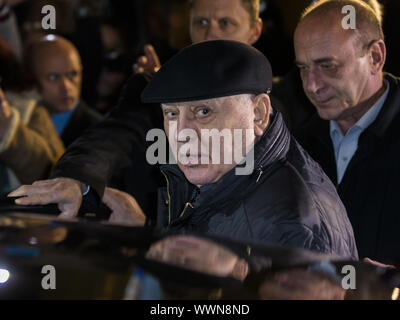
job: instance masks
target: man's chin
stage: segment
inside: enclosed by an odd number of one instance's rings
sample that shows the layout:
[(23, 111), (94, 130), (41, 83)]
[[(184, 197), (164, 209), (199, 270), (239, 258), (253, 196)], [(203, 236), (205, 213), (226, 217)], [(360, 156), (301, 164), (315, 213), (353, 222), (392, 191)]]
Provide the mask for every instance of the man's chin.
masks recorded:
[(333, 98), (326, 103), (320, 103), (313, 102), (314, 105), (320, 118), (324, 120), (333, 120), (337, 119), (340, 115), (343, 109), (344, 108), (336, 103), (335, 102)]
[(317, 107), (317, 111), (320, 118), (324, 120), (334, 120), (338, 119), (341, 113), (339, 107), (335, 107), (334, 106), (330, 107), (326, 107), (322, 108)]
[(67, 112), (73, 110), (76, 104), (76, 100), (70, 99), (67, 100), (69, 101), (63, 101), (56, 106), (58, 107), (56, 107), (59, 113)]
[(218, 175), (214, 172), (212, 172), (211, 168), (207, 165), (201, 165), (187, 166), (179, 165), (180, 168), (189, 182), (195, 185), (199, 186), (209, 184), (217, 181), (218, 179)]

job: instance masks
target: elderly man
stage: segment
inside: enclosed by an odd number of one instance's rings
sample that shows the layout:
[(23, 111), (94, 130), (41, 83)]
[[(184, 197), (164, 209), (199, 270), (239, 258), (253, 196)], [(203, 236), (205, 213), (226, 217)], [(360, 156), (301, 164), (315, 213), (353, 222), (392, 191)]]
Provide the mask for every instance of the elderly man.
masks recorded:
[[(199, 43), (183, 50), (163, 66), (143, 92), (142, 98), (145, 103), (161, 103), (164, 115), (164, 125), (171, 149), (176, 151), (178, 165), (170, 164), (160, 167), (167, 180), (167, 188), (162, 190), (159, 197), (157, 225), (172, 230), (207, 233), (241, 240), (280, 244), (349, 257), (356, 258), (357, 253), (351, 228), (344, 209), (331, 183), (319, 167), (291, 137), (279, 113), (272, 109), (268, 94), (272, 81), (272, 73), (268, 60), (257, 50), (247, 45), (234, 41), (217, 40)], [(144, 216), (131, 197), (111, 189), (103, 200), (113, 210), (112, 221), (143, 226)], [(224, 137), (222, 144), (203, 138), (204, 130), (225, 131), (233, 135), (232, 141)], [(246, 175), (237, 175), (243, 155), (246, 155), (246, 167), (251, 167)], [(238, 150), (242, 156), (230, 161), (226, 159), (227, 153), (231, 155)], [(19, 194), (30, 194), (32, 186), (20, 188)], [(248, 155), (253, 152), (255, 161)], [(186, 136), (198, 136), (188, 140)], [(31, 200), (29, 195), (23, 202)]]
[(43, 102), (51, 115), (54, 124), (66, 147), (68, 146), (88, 128), (101, 119), (101, 116), (95, 111), (87, 106), (80, 98), (81, 88), (82, 68), (80, 56), (74, 45), (69, 41), (59, 36), (48, 35), (31, 45), (29, 54), (30, 66)]
[[(360, 256), (387, 261), (400, 258), (400, 243), (398, 232), (400, 225), (400, 217), (398, 213), (398, 196), (400, 191), (399, 168), (400, 163), (398, 126), (400, 106), (399, 99), (399, 80), (391, 75), (382, 73), (386, 55), (386, 49), (380, 22), (373, 10), (360, 1), (345, 1), (331, 0), (319, 2), (305, 11), (295, 32), (294, 41), (297, 64), (299, 68), (305, 93), (315, 107), (318, 113), (300, 133), (299, 140), (314, 159), (319, 163), (337, 187), (338, 192), (346, 208), (353, 227)], [(342, 11), (343, 5), (352, 5), (355, 9), (356, 29), (344, 28), (342, 24), (343, 16)]]
[[(57, 165), (54, 174), (55, 179), (48, 183), (46, 190), (41, 188), (41, 192), (49, 192), (49, 198), (41, 199), (45, 204), (46, 200), (65, 204), (63, 212), (64, 216), (74, 216), (82, 204), (91, 212), (97, 211), (99, 201), (102, 197), (106, 186), (112, 186), (132, 194), (143, 209), (150, 217), (155, 218), (156, 210), (157, 189), (166, 182), (156, 166), (149, 165), (145, 156), (147, 143), (145, 138), (148, 131), (154, 128), (163, 128), (163, 117), (160, 109), (144, 106), (140, 100), (140, 95), (148, 82), (147, 74), (155, 72), (154, 66), (151, 62), (145, 73), (136, 74), (127, 84), (117, 107), (112, 110), (108, 116), (91, 130), (87, 131), (76, 143), (69, 147), (65, 155)], [(229, 40), (238, 40), (251, 44), (247, 40), (251, 39), (255, 40), (254, 35), (260, 35), (262, 22), (259, 17), (259, 0), (219, 0), (215, 1), (203, 0), (194, 0), (191, 5), (192, 23), (200, 16), (211, 23), (211, 27), (218, 30), (219, 36)], [(202, 41), (207, 39), (201, 36), (202, 32), (193, 26), (191, 29), (193, 41)], [(245, 26), (241, 28), (233, 28), (231, 22)], [(151, 60), (153, 50), (149, 48), (147, 56)], [(248, 31), (247, 35), (243, 33), (243, 28)], [(224, 24), (228, 24), (229, 28), (223, 28)], [(82, 191), (86, 195), (82, 199)], [(110, 176), (114, 177), (111, 182)]]

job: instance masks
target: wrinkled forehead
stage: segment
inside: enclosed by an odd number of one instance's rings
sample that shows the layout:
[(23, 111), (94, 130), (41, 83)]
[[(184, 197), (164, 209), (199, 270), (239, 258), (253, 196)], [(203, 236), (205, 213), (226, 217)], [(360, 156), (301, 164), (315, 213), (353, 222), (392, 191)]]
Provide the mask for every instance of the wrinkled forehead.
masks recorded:
[(321, 54), (330, 53), (334, 54), (335, 51), (341, 52), (345, 46), (348, 48), (356, 47), (358, 34), (352, 30), (346, 30), (342, 28), (340, 19), (327, 17), (325, 22), (322, 22), (323, 18), (321, 17), (309, 17), (298, 24), (294, 36), (294, 44), (296, 55), (303, 53), (320, 52)]
[(190, 107), (202, 105), (203, 106), (210, 106), (217, 108), (232, 105), (234, 106), (240, 104), (246, 104), (251, 103), (253, 95), (251, 94), (239, 94), (241, 95), (236, 95), (216, 98), (199, 100), (183, 102), (169, 103), (164, 103), (160, 105), (164, 108), (169, 107)]
[(318, 13), (311, 13), (300, 21), (296, 28), (294, 36), (295, 40), (300, 37), (304, 38), (304, 37), (317, 35), (322, 34), (329, 34), (334, 35), (339, 38), (339, 37), (348, 38), (358, 33), (358, 29), (344, 28), (343, 24), (345, 20), (343, 14), (335, 11), (336, 12)]

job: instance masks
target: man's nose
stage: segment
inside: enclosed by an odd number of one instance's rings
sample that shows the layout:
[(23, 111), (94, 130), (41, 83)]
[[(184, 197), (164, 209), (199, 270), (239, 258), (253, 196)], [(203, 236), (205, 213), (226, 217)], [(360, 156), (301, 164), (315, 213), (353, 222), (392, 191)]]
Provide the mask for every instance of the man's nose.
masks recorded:
[(177, 132), (176, 141), (181, 142), (187, 142), (191, 139), (195, 138), (197, 134), (196, 125), (195, 127), (194, 119), (191, 118), (185, 115), (186, 116), (183, 116), (178, 119), (177, 128)]
[(217, 21), (211, 21), (207, 29), (206, 34), (205, 40), (209, 41), (210, 40), (217, 40), (221, 39), (221, 38)]
[(67, 92), (68, 94), (72, 88), (72, 84), (70, 80), (66, 76), (62, 76), (60, 80), (60, 90), (61, 88), (62, 92)]
[(323, 87), (323, 82), (320, 73), (316, 70), (312, 68), (311, 67), (304, 79), (305, 83), (305, 89), (309, 92), (314, 94), (319, 92), (318, 91)]

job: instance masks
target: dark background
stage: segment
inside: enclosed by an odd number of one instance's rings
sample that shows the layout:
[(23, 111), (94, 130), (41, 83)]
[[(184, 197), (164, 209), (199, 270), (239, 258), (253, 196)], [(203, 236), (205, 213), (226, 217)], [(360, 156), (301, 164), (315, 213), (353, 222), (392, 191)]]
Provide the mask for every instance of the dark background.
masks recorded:
[[(84, 67), (83, 82), (83, 99), (90, 105), (95, 105), (99, 97), (99, 93), (97, 88), (102, 70), (114, 71), (124, 75), (125, 80), (132, 71), (132, 64), (142, 53), (144, 44), (152, 43), (160, 57), (161, 62), (165, 62), (172, 54), (190, 44), (189, 29), (189, 6), (187, 0), (24, 0), (12, 7), (17, 17), (24, 45), (30, 42), (30, 38), (35, 38), (35, 32), (41, 34), (44, 30), (34, 30), (43, 17), (40, 9), (47, 4), (55, 5), (57, 29), (50, 32), (62, 35), (73, 41), (78, 48), (82, 57)], [(264, 33), (255, 46), (260, 50), (270, 59), (275, 75), (285, 75), (293, 66), (294, 56), (292, 42), (293, 33), (301, 12), (310, 2), (310, 0), (261, 0), (261, 17), (264, 22)], [(397, 33), (399, 21), (397, 17), (400, 12), (400, 0), (380, 0), (385, 7), (384, 14), (384, 29), (388, 50), (388, 56), (385, 70), (394, 74), (400, 74), (400, 63), (397, 58), (400, 50), (397, 38)], [(109, 28), (117, 35), (118, 41), (114, 47), (107, 45), (104, 40), (104, 26)], [(117, 101), (122, 85), (116, 85), (115, 91), (108, 101), (110, 105)], [(115, 51), (119, 54), (109, 54)], [(125, 81), (120, 80), (120, 84)]]

